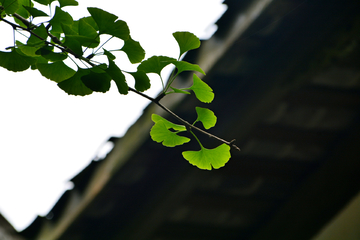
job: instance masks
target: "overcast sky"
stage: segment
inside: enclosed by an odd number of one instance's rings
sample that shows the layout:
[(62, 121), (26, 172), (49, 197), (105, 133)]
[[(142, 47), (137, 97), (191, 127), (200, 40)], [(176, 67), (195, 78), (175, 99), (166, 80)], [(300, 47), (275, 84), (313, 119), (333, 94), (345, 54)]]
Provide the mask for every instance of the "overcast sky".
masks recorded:
[[(99, 147), (111, 136), (122, 136), (130, 125), (135, 121), (148, 101), (130, 93), (126, 96), (120, 96), (114, 86), (105, 94), (95, 93), (89, 96), (82, 97), (70, 96), (57, 87), (56, 83), (42, 77), (38, 72), (29, 70), (19, 73), (12, 73), (0, 67), (0, 213), (6, 217), (16, 229), (21, 230), (28, 226), (37, 215), (46, 215), (53, 205), (65, 190), (71, 187), (68, 181), (78, 173), (93, 159), (100, 154)], [(164, 55), (172, 57), (177, 57), (179, 51), (176, 43), (172, 36), (174, 31), (189, 31), (204, 39), (208, 38), (216, 29), (214, 23), (226, 9), (221, 0), (183, 0), (179, 1), (159, 0), (133, 0), (122, 1), (104, 0), (100, 1), (90, 0), (78, 0), (80, 7), (65, 7), (64, 11), (69, 11), (76, 19), (89, 15), (85, 7), (99, 7), (118, 16), (128, 24), (133, 39), (138, 40), (147, 53), (146, 58), (155, 55)], [(5, 48), (13, 44), (12, 29), (0, 21), (0, 50), (5, 52)], [(161, 85), (160, 80), (151, 77), (152, 90), (146, 92), (154, 97), (159, 92)], [(129, 68), (137, 67), (128, 65)]]

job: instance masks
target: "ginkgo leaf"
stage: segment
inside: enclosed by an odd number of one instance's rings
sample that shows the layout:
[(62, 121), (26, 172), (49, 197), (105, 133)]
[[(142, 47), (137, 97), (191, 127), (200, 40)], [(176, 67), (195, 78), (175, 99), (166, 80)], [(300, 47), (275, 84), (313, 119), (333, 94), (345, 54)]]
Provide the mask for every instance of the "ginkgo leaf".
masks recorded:
[(70, 95), (78, 95), (83, 96), (91, 94), (93, 91), (87, 87), (86, 86), (81, 79), (81, 77), (90, 73), (90, 69), (83, 69), (79, 68), (75, 74), (70, 78), (58, 83), (58, 87), (60, 88)]
[(127, 40), (129, 37), (130, 31), (125, 21), (119, 20), (115, 21), (118, 17), (115, 15), (98, 8), (90, 8), (89, 6), (88, 10), (91, 15), (97, 24), (99, 29), (100, 34), (108, 34), (119, 38), (123, 40)]
[(134, 40), (129, 36), (129, 38), (124, 42), (124, 46), (120, 49), (126, 53), (131, 63), (138, 63), (142, 61), (144, 59), (145, 55), (145, 50), (141, 47), (140, 43)]
[(103, 49), (104, 51), (104, 55), (105, 55), (109, 58), (107, 59), (114, 60), (116, 59), (115, 55), (114, 55), (109, 51), (105, 49)]
[(13, 14), (19, 9), (20, 5), (18, 1), (16, 0), (0, 0), (1, 5), (3, 6), (4, 10), (7, 14)]
[(68, 56), (64, 53), (57, 53), (53, 52), (53, 47), (51, 46), (45, 46), (39, 49), (35, 52), (38, 55), (40, 55), (46, 59), (47, 59), (54, 62), (57, 61), (61, 61), (65, 60)]
[(169, 130), (164, 120), (158, 120), (151, 129), (150, 133), (152, 140), (161, 143), (165, 146), (170, 147), (174, 147), (180, 145), (182, 145), (190, 141), (190, 139), (186, 137), (177, 135), (177, 132), (173, 132)]
[(206, 75), (205, 73), (198, 65), (189, 63), (185, 61), (176, 61), (172, 63), (176, 66), (176, 67), (178, 71), (177, 74), (179, 74), (184, 71), (196, 71), (201, 73), (205, 75)]
[(30, 14), (32, 16), (35, 18), (36, 17), (42, 17), (42, 16), (44, 17), (49, 16), (44, 12), (42, 11), (32, 7), (23, 6)]
[(109, 58), (108, 59), (109, 63), (109, 67), (105, 71), (109, 74), (116, 84), (119, 92), (121, 94), (128, 94), (128, 86), (124, 75), (114, 62)]
[(196, 107), (196, 110), (198, 117), (195, 122), (201, 121), (205, 129), (210, 129), (210, 128), (215, 126), (217, 119), (217, 118), (214, 113), (214, 112), (206, 108)]
[(193, 33), (187, 32), (174, 32), (173, 35), (177, 42), (179, 46), (180, 50), (179, 58), (186, 52), (193, 49), (200, 47), (200, 42), (199, 38), (194, 35)]
[(110, 84), (111, 78), (105, 71), (101, 72), (97, 72), (99, 71), (95, 68), (91, 70), (90, 73), (81, 77), (82, 82), (86, 85), (85, 86), (94, 91), (99, 92), (105, 93), (106, 92), (109, 90), (111, 85)]
[(42, 40), (37, 37), (33, 35), (30, 36), (27, 42), (27, 45), (31, 46), (35, 46), (40, 44), (42, 45), (44, 44), (44, 40), (48, 37), (48, 34), (46, 29), (44, 25), (45, 24), (42, 24), (34, 30), (33, 31), (36, 35), (41, 37), (43, 40)]
[(58, 1), (60, 4), (60, 8), (67, 6), (75, 6), (79, 5), (77, 1), (73, 0), (58, 0)]
[(163, 68), (172, 63), (176, 62), (176, 59), (164, 56), (153, 56), (148, 59), (142, 62), (141, 63), (138, 67), (138, 69), (147, 73), (155, 73), (159, 75), (160, 75)]
[(55, 13), (54, 17), (49, 21), (52, 27), (51, 32), (54, 33), (61, 33), (63, 32), (62, 25), (69, 25), (73, 24), (73, 19), (69, 13), (62, 10), (60, 7), (56, 6)]
[(76, 71), (69, 67), (62, 61), (58, 61), (53, 63), (48, 64), (44, 63), (40, 63), (36, 64), (36, 66), (40, 73), (45, 77), (58, 83), (73, 76), (76, 72)]
[(129, 74), (130, 74), (134, 77), (135, 81), (135, 89), (138, 91), (142, 92), (148, 90), (150, 87), (151, 86), (149, 77), (148, 77), (144, 71), (137, 70), (139, 71), (135, 72), (129, 72)]
[(195, 74), (193, 76), (193, 84), (189, 89), (193, 91), (198, 99), (199, 100), (202, 102), (206, 103), (210, 103), (214, 98), (214, 94), (212, 89)]
[(53, 1), (47, 0), (34, 0), (34, 1), (43, 5), (48, 5)]
[(12, 51), (10, 52), (4, 52), (0, 51), (0, 66), (5, 68), (6, 69), (14, 72), (23, 71), (29, 68), (31, 64), (34, 64), (34, 59), (30, 57), (25, 56), (19, 53), (20, 50), (12, 49)]
[(156, 123), (160, 121), (163, 121), (165, 124), (167, 129), (173, 129), (180, 132), (181, 131), (185, 131), (187, 130), (185, 126), (183, 125), (181, 125), (175, 124), (156, 114), (152, 114), (151, 119), (152, 117), (152, 121)]
[(197, 166), (198, 168), (207, 170), (211, 170), (212, 168), (217, 169), (224, 166), (229, 160), (231, 156), (230, 152), (230, 148), (227, 144), (223, 144), (213, 149), (208, 149), (201, 146), (201, 150), (197, 151), (185, 151), (182, 153), (183, 157), (187, 160), (193, 165)]

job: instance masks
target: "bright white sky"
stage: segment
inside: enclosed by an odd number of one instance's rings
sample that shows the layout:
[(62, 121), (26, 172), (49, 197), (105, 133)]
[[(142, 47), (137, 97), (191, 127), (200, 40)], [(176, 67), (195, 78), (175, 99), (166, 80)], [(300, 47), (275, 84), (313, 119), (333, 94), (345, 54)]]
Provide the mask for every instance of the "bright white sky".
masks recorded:
[[(70, 187), (69, 180), (82, 170), (90, 161), (100, 154), (99, 147), (111, 136), (122, 136), (141, 113), (143, 108), (149, 102), (132, 93), (126, 96), (120, 96), (114, 86), (105, 94), (94, 94), (84, 97), (70, 96), (57, 87), (55, 83), (43, 77), (36, 71), (29, 70), (19, 73), (12, 73), (0, 67), (0, 213), (8, 219), (16, 229), (21, 230), (27, 227), (37, 215), (45, 216), (63, 192)], [(208, 38), (217, 29), (213, 24), (222, 14), (226, 10), (226, 6), (221, 4), (223, 0), (183, 0), (179, 1), (159, 0), (126, 0), (121, 1), (105, 0), (78, 0), (81, 6), (73, 7), (65, 7), (64, 10), (74, 14), (76, 19), (89, 15), (85, 7), (99, 7), (116, 15), (128, 23), (132, 37), (141, 43), (147, 54), (146, 58), (155, 55), (164, 55), (177, 58), (178, 53), (178, 47), (171, 34), (176, 31), (189, 31), (204, 39)], [(0, 22), (0, 50), (5, 52), (5, 48), (13, 45), (12, 30), (8, 25)], [(155, 77), (152, 81), (153, 90), (148, 90), (148, 94), (154, 96), (159, 92), (161, 84)], [(112, 49), (107, 45), (107, 50)]]

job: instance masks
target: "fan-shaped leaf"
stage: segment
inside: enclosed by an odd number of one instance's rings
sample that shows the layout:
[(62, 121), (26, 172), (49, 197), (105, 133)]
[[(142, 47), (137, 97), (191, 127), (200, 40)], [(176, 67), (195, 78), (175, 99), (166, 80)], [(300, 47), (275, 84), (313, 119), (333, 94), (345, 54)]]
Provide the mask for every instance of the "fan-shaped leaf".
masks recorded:
[(186, 52), (190, 50), (198, 48), (200, 46), (200, 42), (199, 38), (194, 35), (193, 33), (187, 32), (174, 32), (173, 35), (177, 42), (179, 46), (180, 50), (179, 58)]
[(196, 166), (201, 169), (211, 170), (212, 168), (217, 169), (224, 166), (229, 160), (231, 156), (230, 152), (230, 148), (227, 144), (223, 144), (213, 149), (207, 149), (203, 147), (202, 146), (200, 151), (185, 151), (182, 153), (183, 157), (191, 163), (191, 164)]
[(51, 0), (34, 0), (34, 1), (43, 5), (48, 5), (53, 1), (55, 0), (49, 1)]
[(149, 89), (151, 85), (150, 83), (150, 79), (149, 78), (144, 71), (139, 71), (139, 70), (136, 72), (132, 72), (128, 73), (130, 74), (134, 77), (135, 81), (135, 89), (141, 92), (142, 92)]
[(194, 74), (193, 77), (193, 84), (189, 89), (193, 90), (195, 94), (199, 101), (206, 103), (210, 103), (214, 98), (214, 94), (212, 89), (204, 82), (198, 77)]
[(90, 89), (97, 92), (106, 92), (110, 89), (110, 85), (111, 77), (105, 72), (100, 72), (96, 69), (92, 69), (95, 71), (90, 71), (90, 73), (81, 77), (82, 82)]
[(60, 8), (67, 6), (77, 6), (78, 4), (78, 2), (74, 0), (58, 0), (58, 1), (60, 4)]
[(190, 140), (189, 138), (177, 135), (177, 132), (173, 132), (169, 130), (164, 120), (158, 120), (154, 125), (151, 130), (150, 133), (152, 140), (157, 141), (155, 142), (161, 143), (165, 146), (170, 147), (174, 147), (189, 142)]
[(152, 121), (156, 123), (160, 121), (163, 121), (165, 124), (167, 129), (173, 129), (179, 132), (181, 131), (185, 131), (187, 130), (185, 126), (183, 125), (178, 125), (171, 122), (156, 114), (152, 114), (151, 119), (152, 117)]
[(176, 67), (178, 70), (177, 74), (179, 74), (184, 71), (196, 71), (201, 73), (205, 75), (205, 73), (198, 65), (189, 63), (185, 61), (175, 61), (177, 62), (173, 62), (173, 63)]
[(141, 47), (140, 43), (134, 40), (129, 36), (129, 37), (124, 43), (124, 45), (121, 50), (125, 52), (127, 55), (131, 63), (137, 63), (141, 62), (144, 58), (145, 56), (145, 52), (143, 48)]
[(53, 18), (49, 21), (52, 27), (51, 33), (61, 33), (63, 32), (62, 25), (72, 25), (73, 23), (73, 19), (70, 14), (64, 11), (59, 7), (57, 6), (55, 10), (55, 14)]
[(168, 65), (172, 63), (176, 62), (176, 59), (164, 56), (152, 56), (152, 57), (142, 62), (138, 67), (138, 69), (147, 73), (155, 73), (159, 75), (161, 74), (161, 70)]
[(129, 33), (130, 35), (129, 29), (125, 21), (119, 20), (115, 21), (118, 17), (115, 15), (98, 8), (88, 8), (88, 10), (91, 15), (98, 26), (100, 34), (108, 34), (117, 37), (121, 39), (126, 40), (129, 38)]
[(116, 84), (119, 92), (121, 94), (128, 94), (128, 86), (124, 75), (114, 62), (109, 58), (108, 57), (109, 62), (109, 66), (107, 70), (105, 71), (109, 74)]
[(32, 7), (23, 6), (30, 14), (32, 16), (35, 18), (36, 17), (49, 16), (44, 12), (42, 11)]
[(59, 61), (52, 63), (48, 64), (44, 63), (40, 63), (36, 64), (36, 66), (40, 73), (45, 77), (58, 83), (71, 77), (76, 73), (76, 71), (67, 66), (64, 62), (60, 61)]
[(12, 51), (10, 52), (4, 52), (0, 51), (0, 66), (6, 69), (14, 72), (23, 71), (29, 68), (32, 63), (33, 65), (35, 61), (33, 58), (25, 56), (19, 53), (20, 50), (12, 49)]
[(14, 13), (19, 9), (20, 5), (18, 1), (19, 0), (0, 0), (1, 5), (5, 8), (4, 9), (5, 13), (9, 14), (13, 14)]
[(201, 121), (202, 122), (205, 129), (210, 129), (210, 128), (215, 126), (217, 119), (217, 118), (214, 113), (214, 112), (206, 108), (196, 107), (196, 110), (198, 117), (195, 122)]
[(44, 42), (48, 36), (47, 30), (43, 24), (42, 24), (34, 30), (32, 31), (39, 36), (44, 39), (44, 40), (38, 39), (40, 38), (36, 37), (33, 35), (30, 36), (27, 42), (27, 45), (32, 46), (43, 45), (44, 43)]
[(63, 90), (70, 95), (78, 95), (83, 96), (91, 94), (93, 91), (90, 89), (82, 82), (81, 77), (90, 73), (90, 69), (83, 69), (79, 68), (75, 74), (70, 78), (58, 83), (58, 87), (59, 87)]
[(53, 47), (49, 46), (45, 46), (34, 52), (38, 55), (40, 55), (46, 59), (51, 61), (53, 62), (58, 61), (62, 61), (66, 59), (67, 57), (68, 56), (64, 53), (54, 53), (53, 51)]

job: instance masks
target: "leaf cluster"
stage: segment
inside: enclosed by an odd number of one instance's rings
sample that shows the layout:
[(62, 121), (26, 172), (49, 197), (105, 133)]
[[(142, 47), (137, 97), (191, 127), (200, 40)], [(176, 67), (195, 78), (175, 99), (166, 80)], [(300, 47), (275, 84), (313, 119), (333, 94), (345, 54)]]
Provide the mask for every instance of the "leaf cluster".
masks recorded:
[[(70, 14), (62, 9), (67, 6), (77, 6), (78, 2), (74, 0), (0, 0), (0, 21), (12, 26), (15, 31), (27, 36), (25, 41), (14, 40), (13, 46), (9, 46), (6, 51), (0, 51), (0, 66), (10, 71), (18, 72), (29, 69), (38, 70), (44, 77), (56, 82), (59, 88), (69, 94), (83, 96), (96, 92), (107, 92), (110, 88), (112, 80), (116, 85), (119, 93), (126, 95), (130, 90), (157, 104), (179, 120), (183, 125), (175, 124), (155, 114), (151, 117), (155, 124), (150, 131), (151, 139), (168, 147), (173, 147), (187, 143), (192, 139), (179, 134), (190, 133), (192, 138), (196, 139), (200, 147), (199, 151), (184, 151), (182, 156), (192, 164), (202, 169), (209, 169), (223, 167), (230, 157), (230, 143), (218, 138), (224, 143), (214, 149), (206, 149), (195, 134), (194, 129), (206, 134), (212, 135), (194, 125), (200, 121), (206, 130), (215, 126), (217, 118), (213, 112), (206, 108), (196, 107), (198, 117), (191, 125), (159, 103), (160, 98), (172, 93), (187, 94), (194, 93), (199, 102), (208, 103), (212, 102), (214, 98), (213, 89), (194, 73), (192, 85), (187, 88), (176, 88), (172, 85), (178, 75), (185, 71), (196, 72), (205, 75), (204, 71), (198, 65), (180, 60), (185, 53), (200, 46), (200, 41), (194, 34), (187, 32), (175, 32), (173, 36), (179, 47), (179, 54), (176, 58), (165, 56), (153, 56), (145, 60), (145, 51), (139, 43), (131, 37), (129, 28), (125, 21), (121, 20), (115, 15), (99, 8), (88, 7), (89, 16), (74, 20)], [(154, 73), (158, 75), (163, 87), (163, 91), (159, 98), (154, 99), (142, 93), (152, 87), (148, 73)], [(117, 65), (115, 54), (120, 51), (124, 52), (132, 64), (137, 64), (137, 70), (133, 72), (126, 71)], [(120, 49), (105, 49), (105, 45), (113, 39), (120, 39), (124, 43)], [(162, 71), (167, 65), (172, 65), (174, 69), (170, 78), (166, 83), (162, 78)], [(54, 14), (44, 12), (36, 6), (43, 5), (54, 9)], [(129, 86), (126, 79), (130, 76), (136, 80), (134, 86)], [(106, 56), (107, 62), (98, 62), (99, 56)], [(43, 19), (47, 19), (37, 24), (33, 23), (35, 19)], [(108, 39), (104, 42), (99, 41), (102, 35)], [(69, 62), (74, 63), (76, 67), (69, 67)]]

